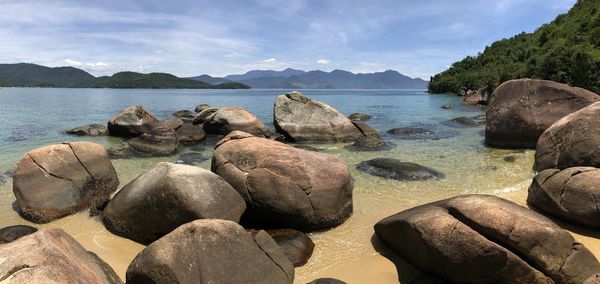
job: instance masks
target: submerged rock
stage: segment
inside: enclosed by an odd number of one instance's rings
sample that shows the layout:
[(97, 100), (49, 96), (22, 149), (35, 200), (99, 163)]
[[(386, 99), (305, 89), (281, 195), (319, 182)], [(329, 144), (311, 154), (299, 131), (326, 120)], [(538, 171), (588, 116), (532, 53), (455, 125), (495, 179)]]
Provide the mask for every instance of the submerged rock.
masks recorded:
[(175, 163), (177, 164), (194, 165), (198, 165), (203, 162), (209, 160), (209, 157), (205, 157), (202, 153), (196, 152), (189, 152), (191, 153), (186, 153), (179, 156), (176, 161)]
[(396, 147), (396, 144), (389, 142), (384, 141), (376, 137), (370, 136), (364, 136), (357, 139), (353, 144), (345, 146), (345, 148), (351, 151), (387, 151), (392, 149)]
[(457, 131), (452, 130), (434, 131), (436, 130), (420, 127), (402, 127), (398, 128), (394, 128), (387, 131), (386, 133), (396, 139), (420, 140), (423, 139), (437, 140), (451, 138), (459, 135), (460, 133)]
[(362, 134), (354, 125), (351, 120), (334, 109), (330, 106), (318, 101), (312, 100), (304, 96), (298, 92), (292, 92), (287, 94), (278, 96), (275, 101), (274, 108), (274, 124), (277, 131), (283, 134), (289, 139), (296, 142), (350, 142), (359, 138)]
[(103, 213), (103, 222), (110, 231), (116, 234), (144, 244), (150, 243), (167, 234), (179, 226), (197, 219), (224, 219), (238, 222), (246, 207), (244, 200), (231, 186), (220, 177), (211, 172), (198, 167), (165, 163), (160, 163), (152, 169), (139, 176), (119, 191), (107, 205)]
[(565, 84), (541, 80), (520, 79), (506, 82), (499, 86), (492, 94), (487, 112), (486, 136), (485, 140), (488, 145), (509, 148), (534, 148), (541, 134), (559, 119), (600, 100), (600, 96), (584, 89), (571, 87)]
[(600, 271), (600, 265), (592, 253), (565, 231), (548, 219), (528, 209), (498, 197), (482, 195), (465, 195), (424, 205), (409, 209), (381, 220), (375, 226), (375, 233), (383, 243), (419, 269), (454, 283), (582, 283), (589, 277)]
[(589, 167), (575, 167), (562, 170), (554, 169), (547, 169), (537, 174), (529, 188), (527, 202), (534, 207), (544, 212), (567, 221), (595, 229), (600, 228), (600, 219), (598, 197), (600, 197), (600, 169)]
[(474, 118), (464, 117), (458, 117), (456, 118), (442, 122), (442, 124), (449, 127), (458, 128), (471, 128), (480, 126), (485, 124), (485, 121), (479, 122), (473, 119)]
[(25, 225), (15, 225), (6, 227), (0, 229), (0, 244), (8, 243), (16, 240), (27, 235), (37, 232), (37, 228)]
[(267, 230), (267, 232), (275, 241), (284, 253), (296, 268), (306, 264), (312, 255), (314, 248), (314, 244), (308, 236), (302, 232), (291, 229), (276, 229), (272, 230)]
[(352, 114), (348, 116), (348, 118), (354, 121), (365, 121), (371, 119), (372, 117), (371, 115), (358, 113), (352, 113)]
[(600, 142), (600, 109), (600, 103), (595, 103), (559, 120), (545, 131), (540, 137), (536, 146), (534, 169), (537, 171), (553, 168), (563, 169), (571, 167), (584, 166), (596, 167), (600, 168), (600, 149), (598, 145)]
[(107, 284), (118, 284), (122, 282), (110, 266), (94, 254), (85, 250), (77, 241), (60, 229), (48, 229), (44, 228), (35, 233), (25, 236), (7, 244), (0, 246), (0, 278), (3, 283), (63, 283), (86, 284), (90, 283)]
[(38, 223), (45, 223), (80, 211), (87, 208), (95, 209), (109, 199), (110, 194), (116, 190), (119, 182), (115, 169), (109, 159), (107, 150), (101, 145), (88, 142), (72, 142), (41, 147), (31, 151), (22, 157), (18, 163), (13, 180), (13, 190), (22, 215), (28, 220)]
[(298, 149), (283, 143), (253, 136), (236, 130), (218, 142), (214, 151), (211, 169), (232, 185), (245, 198), (248, 208), (242, 220), (250, 223), (265, 224), (272, 227), (292, 228), (307, 231), (328, 228), (341, 224), (352, 214), (352, 185), (349, 171), (345, 162), (337, 156)]
[(440, 107), (443, 109), (452, 109), (453, 107), (453, 105), (449, 103), (447, 104), (445, 104)]
[(66, 131), (67, 134), (81, 136), (104, 136), (109, 134), (106, 126), (99, 124), (90, 124), (83, 126), (74, 128)]
[(198, 283), (200, 279), (202, 283), (292, 283), (294, 278), (294, 266), (277, 245), (273, 239), (265, 232), (261, 231), (253, 235), (237, 224), (231, 221), (212, 219), (214, 220), (198, 220), (182, 225), (167, 235), (149, 245), (137, 255), (126, 271), (126, 280), (127, 284), (150, 283), (162, 284), (181, 283)]
[(409, 181), (417, 181), (443, 179), (446, 176), (442, 173), (433, 169), (413, 163), (391, 158), (375, 158), (375, 159), (364, 161), (358, 164), (356, 168), (361, 171), (365, 172), (374, 176), (390, 179)]
[(167, 127), (159, 126), (144, 134), (126, 141), (129, 146), (134, 150), (156, 156), (167, 156), (177, 151), (178, 143), (176, 132), (172, 129)]
[(108, 122), (108, 130), (111, 135), (115, 136), (134, 137), (145, 133), (151, 130), (159, 121), (156, 117), (142, 106), (132, 106), (122, 110), (113, 116)]

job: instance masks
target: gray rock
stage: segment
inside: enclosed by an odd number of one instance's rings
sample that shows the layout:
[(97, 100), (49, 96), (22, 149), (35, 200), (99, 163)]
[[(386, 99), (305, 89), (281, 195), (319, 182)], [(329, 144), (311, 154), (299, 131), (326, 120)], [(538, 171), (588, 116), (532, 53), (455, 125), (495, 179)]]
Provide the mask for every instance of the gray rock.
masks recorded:
[(447, 104), (445, 104), (440, 107), (443, 109), (452, 109), (453, 107), (453, 105), (449, 103)]
[(230, 185), (221, 178), (211, 172), (198, 167), (165, 163), (160, 163), (155, 167), (141, 175), (121, 189), (106, 206), (103, 213), (103, 222), (110, 231), (116, 234), (144, 244), (150, 243), (167, 234), (179, 226), (197, 219), (224, 219), (238, 222), (246, 207), (244, 200)]
[(83, 126), (74, 128), (66, 131), (67, 134), (81, 136), (104, 136), (109, 134), (106, 126), (99, 124), (90, 124)]
[(260, 135), (264, 136), (267, 131), (267, 128), (262, 121), (253, 114), (242, 108), (238, 107), (225, 107), (218, 110), (213, 114), (206, 118), (204, 122), (204, 130), (209, 133), (226, 135), (233, 131), (242, 131), (256, 135)]
[(127, 269), (126, 279), (128, 284), (149, 283), (161, 284), (184, 283), (292, 283), (294, 278), (294, 269), (293, 265), (280, 249), (272, 238), (266, 232), (261, 231), (254, 235), (248, 232), (242, 226), (230, 221), (212, 219), (214, 220), (198, 220), (182, 225), (172, 232), (151, 244), (139, 253)]
[(154, 127), (151, 131), (131, 139), (126, 142), (133, 150), (156, 156), (167, 156), (172, 154), (177, 151), (178, 143), (176, 132), (172, 129), (164, 126)]
[(478, 122), (472, 118), (466, 117), (459, 117), (443, 122), (442, 123), (442, 124), (449, 127), (458, 128), (471, 128), (480, 126), (485, 124), (485, 121)]
[(176, 112), (175, 112), (172, 114), (174, 117), (186, 119), (194, 119), (196, 115), (196, 113), (188, 110), (181, 110)]
[(197, 106), (196, 105), (195, 112), (198, 113), (199, 113), (207, 109), (213, 108), (210, 105), (206, 104), (201, 104)]
[(198, 143), (202, 141), (206, 138), (206, 133), (202, 126), (187, 123), (180, 127), (176, 132), (178, 141), (185, 144), (189, 144)]
[(114, 136), (133, 137), (143, 134), (151, 130), (159, 121), (156, 117), (142, 106), (133, 106), (122, 110), (113, 116), (108, 122), (108, 130), (110, 134)]
[(401, 127), (399, 128), (394, 128), (387, 131), (386, 134), (396, 139), (417, 140), (437, 140), (451, 138), (459, 135), (460, 133), (456, 131), (452, 130), (437, 131), (432, 129), (420, 127)]
[(371, 119), (372, 117), (371, 115), (358, 113), (352, 113), (352, 114), (348, 116), (348, 118), (354, 121), (365, 121)]
[(370, 136), (364, 136), (357, 139), (353, 144), (345, 146), (345, 148), (351, 151), (387, 151), (392, 149), (397, 146), (393, 143), (384, 141), (376, 137)]
[(445, 174), (433, 169), (413, 163), (391, 158), (375, 158), (375, 159), (364, 161), (358, 164), (356, 168), (361, 171), (368, 173), (372, 175), (388, 179), (402, 180), (407, 181), (412, 181), (433, 180), (445, 178)]
[(202, 153), (194, 152), (189, 152), (191, 153), (186, 153), (179, 156), (176, 161), (175, 163), (177, 164), (194, 165), (198, 165), (203, 162), (209, 160), (209, 157), (205, 157)]
[(8, 243), (16, 240), (22, 237), (36, 232), (37, 228), (25, 225), (15, 225), (6, 227), (0, 229), (0, 244)]

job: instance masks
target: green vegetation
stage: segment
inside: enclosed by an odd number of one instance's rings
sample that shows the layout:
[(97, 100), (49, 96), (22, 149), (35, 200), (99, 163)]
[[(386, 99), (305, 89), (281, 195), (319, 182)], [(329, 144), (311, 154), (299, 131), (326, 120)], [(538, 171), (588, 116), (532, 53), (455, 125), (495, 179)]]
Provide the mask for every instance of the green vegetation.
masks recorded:
[(511, 38), (497, 41), (475, 57), (470, 56), (452, 65), (450, 69), (432, 77), (429, 86), (429, 90), (434, 93), (443, 93), (448, 92), (459, 93), (466, 90), (476, 90), (482, 88), (492, 90), (500, 84), (508, 80), (519, 78), (525, 78), (546, 79), (588, 89), (600, 94), (600, 0), (579, 0), (567, 14), (559, 15), (553, 22), (544, 25), (533, 33), (522, 33)]
[(246, 85), (238, 83), (228, 83), (213, 85), (200, 81), (188, 79), (180, 78), (170, 74), (162, 73), (156, 73), (144, 74), (132, 72), (123, 72), (117, 73), (112, 76), (96, 77), (82, 70), (71, 67), (63, 67), (51, 68), (34, 64), (22, 63), (17, 64), (0, 64), (0, 87), (51, 87), (74, 88), (140, 88), (145, 89), (149, 88), (158, 89), (242, 89), (250, 88)]

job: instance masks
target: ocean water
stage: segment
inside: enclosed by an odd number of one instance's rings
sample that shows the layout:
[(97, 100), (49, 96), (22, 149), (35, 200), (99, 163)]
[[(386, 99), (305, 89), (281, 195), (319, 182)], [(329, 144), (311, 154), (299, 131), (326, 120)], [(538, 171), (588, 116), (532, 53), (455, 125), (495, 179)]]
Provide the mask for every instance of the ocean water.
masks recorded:
[[(296, 270), (296, 283), (305, 283), (319, 277), (333, 277), (352, 283), (389, 283), (408, 282), (418, 274), (403, 261), (395, 258), (373, 238), (373, 226), (378, 220), (405, 209), (430, 202), (463, 194), (478, 193), (502, 196), (525, 205), (526, 191), (532, 177), (533, 151), (491, 149), (483, 144), (483, 126), (471, 128), (458, 128), (447, 125), (446, 121), (463, 116), (479, 119), (485, 114), (483, 108), (461, 106), (459, 97), (443, 95), (432, 95), (419, 91), (369, 90), (304, 90), (305, 96), (327, 103), (346, 115), (356, 112), (374, 115), (368, 123), (383, 134), (390, 128), (410, 126), (425, 127), (452, 137), (436, 140), (403, 140), (383, 135), (388, 141), (396, 144), (397, 148), (382, 152), (352, 152), (345, 149), (345, 144), (310, 144), (331, 154), (340, 156), (349, 164), (354, 180), (354, 214), (346, 223), (334, 229), (309, 234), (317, 246), (308, 264)], [(121, 138), (105, 137), (76, 137), (63, 134), (65, 130), (90, 123), (104, 123), (119, 110), (132, 105), (143, 105), (162, 119), (170, 118), (173, 112), (184, 109), (193, 110), (197, 104), (206, 103), (216, 106), (240, 106), (252, 112), (272, 128), (272, 110), (275, 97), (290, 90), (138, 90), (82, 89), (4, 88), (0, 92), (0, 167), (0, 173), (13, 170), (18, 159), (29, 150), (45, 145), (67, 141), (85, 140), (111, 146), (121, 142)], [(123, 279), (128, 264), (144, 246), (113, 235), (105, 230), (100, 221), (84, 212), (36, 227), (61, 227), (72, 235), (89, 250), (94, 252), (111, 265)], [(446, 178), (436, 181), (406, 182), (382, 179), (357, 171), (354, 166), (362, 161), (379, 157), (392, 157), (428, 166), (445, 173)], [(212, 154), (212, 140), (198, 146), (183, 148), (174, 156), (168, 157), (113, 160), (122, 186), (160, 161), (176, 162), (178, 155), (189, 152), (200, 152), (209, 159)], [(11, 178), (7, 178), (0, 186), (0, 227), (17, 224), (30, 224), (15, 212)], [(573, 235), (599, 256), (600, 246), (593, 233), (577, 229)], [(446, 110), (439, 108), (446, 103), (454, 104), (454, 109)], [(210, 170), (210, 159), (198, 165)]]

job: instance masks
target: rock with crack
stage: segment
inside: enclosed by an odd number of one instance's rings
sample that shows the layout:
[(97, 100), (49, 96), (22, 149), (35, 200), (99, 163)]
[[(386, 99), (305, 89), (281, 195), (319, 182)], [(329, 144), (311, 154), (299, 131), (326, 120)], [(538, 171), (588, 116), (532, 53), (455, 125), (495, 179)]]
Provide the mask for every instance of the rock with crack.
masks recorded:
[(40, 229), (40, 231), (11, 242), (0, 247), (0, 283), (62, 283), (85, 284), (93, 283), (104, 284), (116, 284), (122, 282), (111, 267), (94, 254), (85, 250), (77, 241), (60, 229)]
[(359, 138), (362, 134), (352, 122), (349, 118), (340, 113), (330, 106), (321, 102), (307, 98), (298, 92), (292, 92), (277, 97), (274, 106), (274, 118), (273, 122), (277, 131), (283, 134), (289, 139), (296, 142), (351, 142)]
[(139, 253), (128, 267), (126, 275), (126, 282), (130, 284), (145, 283), (165, 284), (178, 283), (292, 283), (294, 276), (294, 266), (281, 251), (275, 242), (266, 232), (262, 231), (252, 234), (236, 223), (229, 221), (212, 219), (214, 220), (197, 220), (181, 226), (172, 232), (151, 244)]
[(510, 148), (533, 148), (542, 133), (558, 120), (593, 103), (600, 101), (600, 96), (584, 89), (572, 87), (565, 84), (541, 80), (520, 79), (508, 81), (502, 84), (494, 91), (489, 101), (486, 123), (485, 142), (491, 146)]
[(24, 236), (34, 233), (38, 230), (37, 228), (25, 225), (15, 225), (6, 227), (0, 229), (0, 244), (7, 243), (14, 241)]
[(256, 137), (244, 132), (234, 131), (216, 144), (212, 162), (211, 169), (232, 185), (245, 198), (248, 208), (242, 220), (247, 222), (287, 228), (292, 228), (304, 231), (329, 228), (340, 224), (350, 216), (352, 211), (352, 185), (349, 171), (345, 162), (336, 156), (296, 148), (277, 141)]
[(497, 197), (484, 195), (465, 195), (424, 205), (407, 210), (383, 219), (375, 225), (375, 233), (382, 242), (421, 270), (455, 283), (583, 283), (587, 278), (600, 271), (600, 264), (591, 252), (573, 238), (571, 234), (543, 216), (509, 201)]
[(596, 103), (571, 114), (559, 120), (544, 132), (539, 139), (536, 148), (534, 170), (541, 171), (545, 169), (555, 168), (562, 169), (581, 166), (600, 167), (600, 147), (597, 146), (600, 141), (600, 107), (600, 103)]
[(45, 223), (64, 216), (75, 213), (87, 208), (95, 209), (100, 207), (118, 187), (119, 181), (115, 170), (109, 158), (107, 150), (101, 145), (88, 142), (72, 142), (41, 147), (29, 152), (21, 158), (17, 165), (13, 181), (13, 190), (23, 217), (33, 222), (40, 223)]
[(103, 212), (103, 222), (110, 231), (116, 234), (144, 244), (148, 244), (167, 234), (179, 226), (197, 219), (224, 219), (239, 222), (240, 218), (246, 209), (246, 204), (240, 194), (219, 176), (207, 170), (197, 167), (163, 162), (158, 164), (152, 169), (144, 173), (122, 188), (108, 203)]
[(261, 120), (253, 114), (246, 110), (240, 107), (224, 107), (219, 109), (209, 116), (205, 118), (203, 126), (205, 131), (209, 133), (226, 135), (233, 131), (239, 130), (256, 135), (265, 135), (267, 128)]
[(589, 167), (573, 167), (562, 170), (554, 169), (547, 169), (537, 174), (529, 188), (527, 202), (534, 207), (544, 212), (570, 222), (596, 229), (600, 228), (600, 212), (599, 208), (600, 194), (600, 169)]
[(108, 122), (107, 127), (110, 134), (114, 136), (133, 137), (143, 134), (151, 130), (159, 121), (154, 114), (151, 113), (142, 106), (133, 106), (124, 109), (115, 114)]

